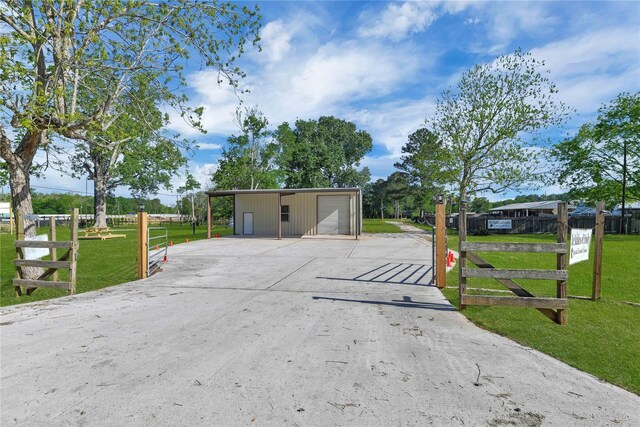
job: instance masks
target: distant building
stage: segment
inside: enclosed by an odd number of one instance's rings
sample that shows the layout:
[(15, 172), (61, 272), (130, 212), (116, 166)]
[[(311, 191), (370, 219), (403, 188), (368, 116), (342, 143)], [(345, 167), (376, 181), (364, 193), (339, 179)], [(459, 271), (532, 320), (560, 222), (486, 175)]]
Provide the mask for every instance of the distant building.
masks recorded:
[(264, 236), (293, 237), (323, 235), (349, 235), (357, 237), (361, 234), (362, 223), (361, 192), (360, 188), (314, 188), (310, 189), (270, 189), (248, 190), (220, 190), (207, 192), (209, 200), (208, 230), (210, 230), (211, 220), (210, 209), (212, 197), (233, 196), (234, 235), (247, 236)]
[[(503, 217), (519, 217), (542, 216), (557, 215), (557, 204), (563, 202), (558, 200), (550, 201), (530, 202), (510, 204), (490, 209), (490, 212), (494, 214), (498, 214)], [(570, 205), (569, 210), (575, 207)]]
[[(640, 201), (637, 201), (633, 203), (629, 203), (625, 205), (625, 217), (630, 216), (632, 215), (640, 212)], [(621, 216), (621, 205), (618, 205), (613, 209), (612, 214), (615, 216)]]

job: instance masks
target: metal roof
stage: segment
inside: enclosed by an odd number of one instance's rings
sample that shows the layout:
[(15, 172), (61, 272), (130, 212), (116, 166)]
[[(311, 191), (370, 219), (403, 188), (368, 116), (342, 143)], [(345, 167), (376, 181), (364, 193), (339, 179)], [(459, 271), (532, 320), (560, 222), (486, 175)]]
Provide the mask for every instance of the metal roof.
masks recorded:
[(516, 210), (527, 210), (525, 209), (534, 210), (541, 210), (556, 209), (558, 203), (563, 203), (559, 200), (554, 200), (552, 201), (546, 201), (532, 202), (518, 203), (506, 205), (490, 209), (490, 211)]
[(292, 188), (282, 188), (280, 189), (262, 189), (250, 190), (246, 189), (242, 190), (217, 190), (204, 192), (209, 196), (224, 196), (240, 194), (283, 194), (283, 195), (299, 193), (312, 193), (316, 192), (321, 193), (333, 193), (358, 192), (362, 190), (359, 188), (302, 188), (298, 189)]

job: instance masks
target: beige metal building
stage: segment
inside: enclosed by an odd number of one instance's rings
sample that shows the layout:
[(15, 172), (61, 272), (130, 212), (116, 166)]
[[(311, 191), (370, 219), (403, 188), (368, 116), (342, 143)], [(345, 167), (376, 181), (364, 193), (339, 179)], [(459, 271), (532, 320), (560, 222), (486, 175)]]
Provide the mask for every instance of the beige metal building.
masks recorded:
[(244, 236), (272, 236), (285, 237), (324, 235), (350, 235), (356, 238), (361, 234), (362, 222), (362, 196), (360, 188), (319, 188), (317, 189), (280, 189), (258, 190), (228, 190), (207, 192), (208, 198), (208, 238), (211, 234), (211, 197), (233, 196), (234, 216), (234, 234)]

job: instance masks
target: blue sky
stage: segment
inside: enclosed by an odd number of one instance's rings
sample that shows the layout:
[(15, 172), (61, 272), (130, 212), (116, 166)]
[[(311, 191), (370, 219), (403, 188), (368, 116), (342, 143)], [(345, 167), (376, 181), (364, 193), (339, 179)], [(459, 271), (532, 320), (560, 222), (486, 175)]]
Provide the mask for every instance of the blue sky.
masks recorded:
[[(560, 99), (575, 109), (576, 113), (565, 127), (549, 133), (552, 138), (559, 139), (576, 130), (581, 124), (594, 119), (598, 108), (621, 92), (640, 91), (640, 2), (457, 2), (259, 2), (263, 17), (262, 53), (250, 48), (239, 63), (248, 76), (239, 84), (251, 92), (241, 96), (245, 105), (256, 105), (265, 113), (273, 128), (285, 121), (292, 123), (297, 119), (315, 119), (323, 115), (332, 115), (354, 122), (373, 136), (374, 149), (362, 162), (371, 169), (373, 179), (384, 178), (390, 174), (408, 135), (420, 127), (433, 111), (438, 95), (449, 86), (455, 86), (461, 74), (475, 64), (492, 61), (498, 55), (510, 53), (519, 48), (546, 62), (552, 81), (558, 85)], [(216, 85), (216, 72), (193, 70), (190, 75), (190, 94), (194, 106), (205, 106), (204, 126), (209, 132), (205, 135), (198, 134), (176, 117), (171, 128), (197, 140), (201, 148), (190, 163), (190, 169), (203, 184), (216, 166), (221, 147), (230, 134), (237, 132), (231, 117), (239, 101), (228, 87)], [(84, 191), (85, 182), (52, 175), (33, 183)], [(541, 188), (539, 192), (556, 192), (558, 188)], [(162, 195), (163, 202), (171, 203), (176, 199)], [(127, 196), (126, 188), (118, 193)], [(183, 179), (176, 178), (176, 187)], [(494, 201), (502, 196), (490, 196)]]

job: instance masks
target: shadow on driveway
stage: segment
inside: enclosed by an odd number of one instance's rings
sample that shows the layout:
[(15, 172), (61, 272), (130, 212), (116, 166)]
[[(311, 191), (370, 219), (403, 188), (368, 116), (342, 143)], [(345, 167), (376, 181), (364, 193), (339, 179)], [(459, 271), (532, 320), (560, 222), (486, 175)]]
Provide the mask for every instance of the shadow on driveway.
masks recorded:
[(391, 284), (425, 286), (433, 286), (433, 266), (421, 264), (397, 263), (387, 263), (352, 278), (326, 277), (319, 276), (315, 278), (330, 280), (364, 282)]
[(381, 301), (369, 300), (348, 299), (328, 297), (312, 296), (313, 300), (324, 300), (359, 303), (367, 304), (382, 305), (409, 308), (416, 308), (443, 311), (455, 311), (455, 308), (449, 304), (445, 304), (425, 302), (413, 301), (410, 296), (403, 296), (402, 300)]

